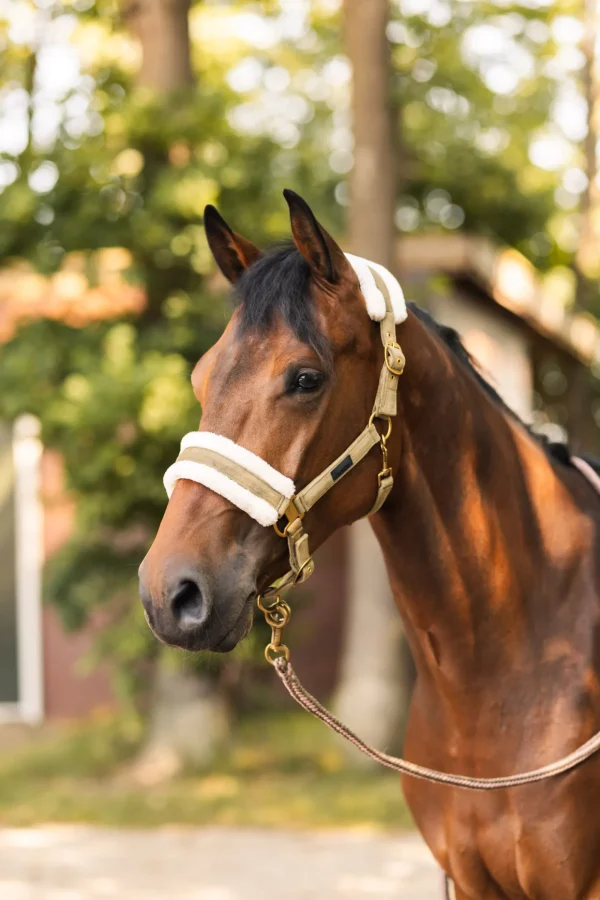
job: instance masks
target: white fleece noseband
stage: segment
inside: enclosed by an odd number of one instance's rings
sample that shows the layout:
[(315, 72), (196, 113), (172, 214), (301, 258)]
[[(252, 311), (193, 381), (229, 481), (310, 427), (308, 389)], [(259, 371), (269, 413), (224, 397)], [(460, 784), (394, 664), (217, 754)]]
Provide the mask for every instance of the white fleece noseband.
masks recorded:
[[(196, 462), (190, 459), (178, 459), (164, 474), (164, 483), (168, 496), (172, 494), (177, 480), (182, 479), (192, 480), (207, 487), (225, 498), (252, 517), (261, 525), (268, 526), (275, 524), (282, 514), (277, 507), (220, 471), (204, 463)], [(211, 451), (243, 468), (287, 500), (295, 494), (294, 482), (279, 472), (254, 453), (225, 437), (214, 433), (201, 431), (188, 433), (181, 441), (181, 452), (194, 448)]]
[[(222, 435), (201, 431), (188, 433), (182, 440), (180, 458), (165, 472), (164, 483), (169, 499), (178, 480), (182, 479), (194, 481), (217, 493), (245, 512), (263, 526), (272, 526), (281, 518), (295, 493), (295, 483), (254, 453)], [(350, 254), (345, 255), (357, 275), (369, 317), (381, 323), (388, 313), (397, 325), (406, 319), (407, 311), (403, 291), (396, 278), (383, 266)], [(383, 285), (388, 296), (388, 302), (377, 283), (376, 276)], [(211, 459), (217, 463), (218, 467), (211, 466)], [(377, 431), (373, 436), (376, 443)], [(223, 469), (231, 473), (226, 475)]]

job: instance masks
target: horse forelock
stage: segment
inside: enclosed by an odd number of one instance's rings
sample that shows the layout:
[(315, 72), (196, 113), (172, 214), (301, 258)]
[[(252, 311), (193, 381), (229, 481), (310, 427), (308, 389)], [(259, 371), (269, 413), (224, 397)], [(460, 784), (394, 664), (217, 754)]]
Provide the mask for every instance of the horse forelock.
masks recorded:
[(299, 341), (314, 349), (318, 356), (327, 364), (331, 364), (331, 349), (327, 338), (319, 328), (312, 288), (310, 266), (292, 242), (288, 241), (275, 245), (247, 270), (235, 285), (234, 296), (240, 305), (239, 326), (240, 334), (254, 331), (267, 332), (272, 328), (275, 319), (278, 315)]

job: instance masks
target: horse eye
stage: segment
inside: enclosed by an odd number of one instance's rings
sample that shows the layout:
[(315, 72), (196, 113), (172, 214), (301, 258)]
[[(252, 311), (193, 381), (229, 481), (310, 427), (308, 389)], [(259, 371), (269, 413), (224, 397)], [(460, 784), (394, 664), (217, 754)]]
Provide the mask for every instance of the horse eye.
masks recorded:
[(293, 385), (294, 390), (300, 393), (308, 393), (316, 391), (323, 384), (323, 376), (321, 373), (314, 371), (305, 371), (299, 373), (296, 378)]

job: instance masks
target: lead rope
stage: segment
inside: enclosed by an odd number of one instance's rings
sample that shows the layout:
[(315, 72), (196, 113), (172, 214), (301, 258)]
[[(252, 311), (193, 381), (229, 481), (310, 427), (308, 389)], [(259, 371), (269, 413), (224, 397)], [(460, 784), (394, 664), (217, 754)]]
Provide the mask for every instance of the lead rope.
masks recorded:
[[(265, 650), (265, 656), (294, 700), (305, 710), (322, 721), (332, 730), (339, 734), (364, 754), (378, 763), (397, 772), (430, 782), (479, 791), (496, 790), (539, 782), (572, 770), (600, 750), (600, 732), (594, 736), (580, 748), (556, 762), (528, 772), (513, 776), (494, 778), (478, 778), (441, 772), (383, 753), (368, 745), (328, 710), (302, 686), (291, 665), (289, 648), (283, 642), (283, 632), (291, 617), (291, 608), (281, 597), (277, 596), (273, 604), (266, 606), (262, 599), (258, 597), (258, 605), (271, 629), (271, 640)], [(445, 872), (443, 884), (445, 900), (452, 900), (452, 881)]]
[[(282, 605), (275, 604), (267, 612), (267, 622), (277, 619), (282, 623), (273, 627), (273, 636), (266, 652), (267, 658), (290, 694), (299, 705), (355, 746), (365, 755), (384, 766), (402, 774), (435, 783), (479, 791), (504, 789), (539, 782), (572, 770), (600, 750), (600, 733), (595, 735), (583, 745), (558, 761), (524, 773), (505, 777), (483, 778), (447, 773), (424, 767), (401, 758), (393, 757), (370, 746), (341, 722), (302, 686), (289, 661), (289, 649), (282, 642), (283, 627), (289, 620), (289, 606), (281, 601)], [(282, 606), (287, 610), (282, 613)]]
[[(283, 631), (291, 616), (291, 608), (282, 598), (280, 593), (273, 591), (258, 598), (258, 606), (272, 630), (271, 640), (265, 650), (265, 657), (274, 668), (289, 693), (298, 704), (352, 744), (365, 755), (384, 766), (402, 774), (435, 783), (477, 791), (485, 791), (503, 789), (535, 783), (569, 772), (587, 760), (600, 750), (600, 731), (579, 748), (555, 762), (527, 772), (511, 776), (491, 778), (481, 778), (441, 772), (384, 753), (368, 745), (338, 719), (302, 686), (291, 665), (289, 648), (283, 643)], [(572, 457), (572, 463), (600, 495), (600, 477), (586, 461), (578, 457)], [(387, 449), (384, 443), (390, 432), (383, 439), (383, 450), (384, 470), (387, 465)], [(271, 604), (265, 602), (274, 599)]]

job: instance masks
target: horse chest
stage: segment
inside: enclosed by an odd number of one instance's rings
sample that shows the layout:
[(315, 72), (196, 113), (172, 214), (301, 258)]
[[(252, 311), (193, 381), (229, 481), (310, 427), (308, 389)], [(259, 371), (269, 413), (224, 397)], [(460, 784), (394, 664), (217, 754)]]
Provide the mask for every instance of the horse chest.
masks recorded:
[(600, 900), (600, 762), (593, 762), (559, 781), (513, 789), (509, 792), (480, 794), (426, 784), (407, 779), (404, 784), (407, 800), (422, 834), (440, 865), (451, 874), (460, 900)]
[[(435, 857), (457, 885), (457, 900), (600, 900), (600, 756), (596, 756), (571, 773), (540, 783), (502, 791), (478, 792), (447, 787), (409, 778), (403, 780), (405, 795), (419, 829)], [(417, 687), (406, 734), (406, 752), (409, 759), (442, 771), (469, 772), (469, 755), (438, 730), (443, 728), (441, 716), (433, 716), (426, 697)], [(485, 771), (473, 773), (489, 777), (506, 769), (505, 761), (514, 754), (506, 734), (504, 752), (498, 753), (496, 761), (489, 760)], [(525, 759), (514, 763), (520, 771), (533, 767), (542, 754), (530, 745)], [(484, 758), (483, 749), (470, 747), (473, 758)], [(558, 758), (564, 750), (558, 745), (554, 754)], [(580, 743), (590, 735), (582, 733)]]

